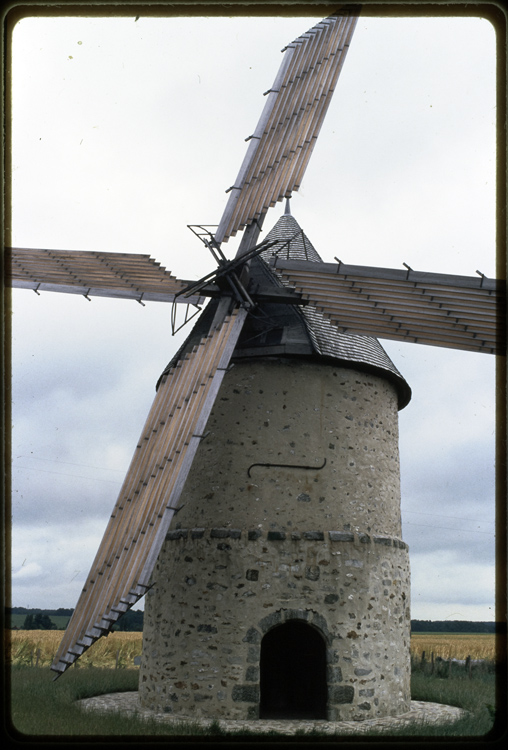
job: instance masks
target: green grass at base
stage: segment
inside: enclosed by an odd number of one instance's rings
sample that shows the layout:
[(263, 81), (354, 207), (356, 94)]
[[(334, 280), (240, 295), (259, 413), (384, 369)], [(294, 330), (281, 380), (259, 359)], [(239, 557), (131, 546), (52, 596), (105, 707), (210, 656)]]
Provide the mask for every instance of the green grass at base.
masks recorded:
[(50, 670), (25, 667), (14, 667), (11, 674), (10, 719), (13, 737), (29, 736), (33, 737), (58, 736), (62, 737), (104, 735), (114, 736), (131, 735), (207, 734), (206, 730), (189, 724), (181, 727), (162, 726), (153, 721), (146, 721), (112, 712), (97, 713), (84, 711), (76, 704), (77, 700), (108, 693), (138, 690), (138, 671), (91, 668), (69, 671), (55, 681)]
[[(107, 693), (137, 690), (138, 670), (118, 670), (94, 668), (71, 670), (54, 682), (51, 670), (22, 666), (11, 669), (11, 698), (9, 703), (12, 736), (20, 738), (48, 737), (127, 736), (186, 736), (191, 737), (221, 736), (227, 741), (228, 737), (239, 739), (243, 736), (257, 739), (280, 737), (279, 733), (228, 732), (221, 730), (217, 722), (210, 722), (210, 726), (204, 727), (188, 722), (174, 725), (108, 712), (85, 712), (76, 704), (77, 700)], [(412, 699), (463, 707), (471, 713), (467, 716), (455, 722), (438, 726), (416, 724), (399, 730), (386, 730), (375, 729), (360, 733), (362, 737), (385, 736), (402, 737), (406, 736), (433, 737), (483, 737), (493, 730), (495, 697), (495, 675), (487, 672), (470, 679), (465, 674), (444, 679), (415, 670), (412, 676)], [(312, 730), (308, 735), (314, 739), (332, 737)]]

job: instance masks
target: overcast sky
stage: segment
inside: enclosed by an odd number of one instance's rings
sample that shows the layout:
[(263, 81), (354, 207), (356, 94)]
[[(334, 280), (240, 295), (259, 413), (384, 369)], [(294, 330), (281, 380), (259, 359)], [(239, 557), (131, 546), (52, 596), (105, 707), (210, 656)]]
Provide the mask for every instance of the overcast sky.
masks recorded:
[[(218, 19), (128, 18), (23, 19), (14, 31), (13, 246), (148, 253), (180, 278), (197, 279), (215, 267), (206, 250), (185, 226), (194, 223), (218, 223), (246, 149), (245, 138), (253, 132), (286, 44), (320, 20), (316, 18)], [(495, 33), (489, 21), (477, 19), (387, 19), (361, 18), (302, 187), (292, 200), (292, 212), (324, 260), (399, 268), (404, 261), (416, 270), (495, 277)], [(13, 417), (12, 604), (29, 607), (73, 607), (79, 596), (154, 395), (155, 381), (189, 329), (172, 339), (169, 304), (93, 299), (61, 294), (13, 290)], [(413, 390), (413, 401), (400, 413), (403, 535), (410, 548), (412, 571), (412, 617), (424, 619), (494, 619), (494, 473), (495, 417), (494, 356), (382, 341)], [(284, 210), (281, 203), (268, 213), (264, 228), (268, 231)], [(232, 258), (238, 241), (232, 240), (224, 248)]]

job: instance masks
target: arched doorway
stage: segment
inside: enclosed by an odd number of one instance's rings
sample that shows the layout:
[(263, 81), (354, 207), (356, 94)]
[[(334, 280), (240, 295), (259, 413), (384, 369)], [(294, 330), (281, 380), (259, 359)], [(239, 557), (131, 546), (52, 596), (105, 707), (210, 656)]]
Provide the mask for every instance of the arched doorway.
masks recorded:
[(326, 646), (324, 640), (317, 630), (305, 623), (297, 620), (293, 620), (274, 628), (265, 635), (261, 643), (260, 666), (260, 718), (301, 719), (326, 719), (327, 688), (326, 679)]

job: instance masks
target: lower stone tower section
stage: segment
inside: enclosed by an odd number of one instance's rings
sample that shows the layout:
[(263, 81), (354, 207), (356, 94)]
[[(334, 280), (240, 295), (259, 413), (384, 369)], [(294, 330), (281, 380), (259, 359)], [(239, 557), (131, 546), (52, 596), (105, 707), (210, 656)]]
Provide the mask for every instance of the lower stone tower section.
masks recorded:
[(146, 596), (144, 639), (139, 689), (142, 706), (188, 718), (321, 718), (331, 720), (357, 720), (401, 714), (410, 708), (410, 661), (409, 563), (407, 546), (401, 539), (397, 396), (394, 385), (378, 375), (316, 361), (261, 359), (237, 362), (225, 378), (181, 500), (182, 505), (166, 538), (153, 574), (153, 587)]

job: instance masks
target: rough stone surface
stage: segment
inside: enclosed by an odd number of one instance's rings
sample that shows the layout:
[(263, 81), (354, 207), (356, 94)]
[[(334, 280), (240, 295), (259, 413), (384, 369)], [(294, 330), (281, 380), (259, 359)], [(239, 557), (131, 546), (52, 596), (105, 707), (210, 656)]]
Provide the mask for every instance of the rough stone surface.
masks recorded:
[(409, 708), (409, 567), (407, 546), (401, 539), (397, 398), (394, 386), (377, 375), (310, 361), (263, 360), (238, 364), (227, 374), (206, 429), (211, 432), (198, 449), (194, 466), (181, 498), (182, 506), (166, 539), (153, 574), (154, 585), (146, 597), (144, 640), (139, 689), (141, 706), (175, 716), (245, 720), (259, 716), (262, 637), (274, 628), (296, 619), (319, 632), (326, 645), (327, 677), (327, 715), (328, 721), (363, 720), (406, 713)]
[[(351, 720), (333, 722), (322, 720), (218, 720), (221, 729), (238, 732), (244, 730), (262, 732), (270, 732), (275, 731), (284, 735), (290, 735), (303, 732), (317, 730), (326, 734), (341, 734), (360, 735), (369, 730), (378, 729), (390, 734), (390, 730), (394, 730), (416, 724), (431, 726), (453, 722), (465, 716), (467, 712), (457, 707), (422, 701), (411, 701), (408, 711), (398, 716), (364, 720), (360, 722)], [(170, 714), (154, 712), (141, 706), (138, 692), (124, 692), (108, 694), (80, 700), (76, 702), (83, 710), (102, 712), (112, 711), (169, 724), (176, 724), (185, 721), (185, 717), (176, 717)], [(213, 719), (190, 719), (200, 726), (209, 726)]]

